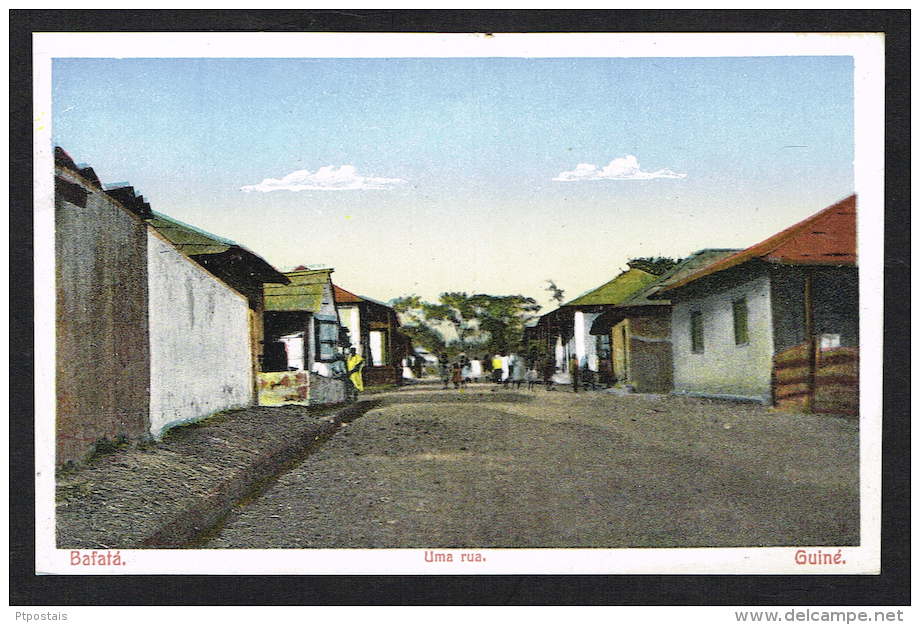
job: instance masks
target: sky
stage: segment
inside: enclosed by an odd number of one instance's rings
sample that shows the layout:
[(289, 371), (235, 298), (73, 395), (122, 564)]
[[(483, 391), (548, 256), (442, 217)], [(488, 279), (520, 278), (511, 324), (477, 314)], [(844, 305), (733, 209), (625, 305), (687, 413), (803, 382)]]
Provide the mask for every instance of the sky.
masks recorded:
[(284, 272), (299, 265), (333, 267), (333, 282), (349, 291), (381, 301), (415, 293), (432, 302), (444, 291), (530, 296), (552, 310), (548, 279), (561, 287), (568, 301), (615, 278), (630, 258), (649, 256), (685, 257), (702, 248), (746, 248), (855, 192), (854, 58), (846, 55), (688, 56), (685, 48), (670, 56), (421, 56), (346, 58), (213, 57), (76, 56), (51, 59), (50, 142), (93, 169), (105, 185), (130, 184), (159, 212), (244, 246)]

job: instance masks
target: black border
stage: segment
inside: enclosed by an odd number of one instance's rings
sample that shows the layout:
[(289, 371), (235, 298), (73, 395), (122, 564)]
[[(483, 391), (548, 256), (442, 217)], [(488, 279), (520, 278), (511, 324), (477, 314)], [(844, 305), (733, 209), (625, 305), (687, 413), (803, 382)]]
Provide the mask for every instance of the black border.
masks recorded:
[[(910, 605), (910, 226), (910, 10), (792, 11), (755, 10), (613, 11), (506, 10), (502, 11), (328, 9), (324, 10), (142, 10), (10, 10), (10, 606), (275, 605), (614, 605), (891, 606)], [(879, 576), (736, 576), (599, 575), (414, 576), (38, 576), (34, 575), (35, 537), (34, 517), (33, 280), (50, 278), (33, 275), (32, 220), (32, 33), (81, 31), (396, 32), (884, 32), (886, 36), (885, 259), (884, 308), (882, 571)]]

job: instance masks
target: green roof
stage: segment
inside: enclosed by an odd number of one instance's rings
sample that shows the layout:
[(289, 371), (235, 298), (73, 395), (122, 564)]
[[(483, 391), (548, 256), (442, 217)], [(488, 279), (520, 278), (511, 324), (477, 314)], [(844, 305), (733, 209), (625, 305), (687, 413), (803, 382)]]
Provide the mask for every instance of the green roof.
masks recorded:
[(703, 268), (707, 267), (740, 251), (736, 249), (704, 249), (696, 252), (683, 260), (670, 270), (659, 277), (649, 286), (645, 289), (637, 292), (620, 302), (620, 306), (666, 305), (670, 303), (668, 299), (651, 299), (662, 289), (682, 279)]
[(632, 295), (643, 289), (659, 278), (654, 275), (638, 269), (630, 268), (612, 280), (598, 288), (588, 292), (562, 306), (570, 307), (603, 305), (616, 305)]
[(322, 305), (323, 290), (330, 279), (333, 269), (320, 269), (318, 270), (302, 270), (283, 274), (291, 281), (288, 285), (272, 284), (264, 284), (265, 306), (265, 311), (301, 311), (320, 312)]
[(236, 244), (229, 240), (218, 237), (158, 213), (153, 213), (153, 218), (146, 220), (153, 228), (186, 255), (192, 256), (204, 254), (216, 254), (224, 252)]

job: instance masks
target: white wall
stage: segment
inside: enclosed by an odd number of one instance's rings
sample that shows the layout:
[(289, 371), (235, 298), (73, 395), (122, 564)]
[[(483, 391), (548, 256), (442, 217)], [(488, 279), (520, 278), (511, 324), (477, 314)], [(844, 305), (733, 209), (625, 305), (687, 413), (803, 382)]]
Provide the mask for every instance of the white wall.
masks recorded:
[(600, 313), (584, 313), (584, 326), (583, 330), (584, 352), (579, 354), (579, 361), (583, 364), (586, 359), (589, 368), (593, 371), (598, 371), (599, 365), (597, 351), (597, 336), (590, 334), (591, 329), (595, 320), (600, 316)]
[(200, 419), (221, 410), (251, 405), (253, 390), (247, 301), (244, 297), (210, 274), (153, 233), (148, 233), (150, 357), (151, 361), (150, 415), (151, 433), (157, 438), (171, 425)]
[[(690, 301), (674, 302), (672, 314), (672, 341), (675, 392), (753, 399), (767, 403), (771, 402), (771, 380), (773, 349), (769, 278), (761, 277), (724, 292)], [(748, 318), (748, 344), (735, 345), (732, 302), (743, 297), (747, 298)], [(691, 353), (690, 314), (695, 311), (702, 312), (704, 343), (704, 352), (700, 354)]]
[(338, 307), (339, 323), (348, 329), (350, 338), (352, 342), (352, 346), (356, 348), (358, 354), (363, 356), (363, 347), (361, 344), (359, 310), (357, 306), (339, 305)]
[(576, 355), (581, 365), (586, 362), (592, 371), (598, 371), (598, 359), (596, 345), (597, 338), (589, 333), (594, 322), (600, 315), (599, 313), (586, 313), (579, 310), (573, 314), (573, 335), (566, 344), (562, 345), (561, 340), (556, 352), (557, 364), (568, 377), (569, 371), (569, 362), (572, 355)]
[(585, 356), (585, 337), (586, 333), (585, 324), (585, 314), (581, 311), (576, 311), (574, 315), (574, 335), (573, 335), (575, 346), (574, 354), (577, 358), (579, 362), (579, 366)]
[(282, 337), (279, 339), (285, 346), (287, 354), (287, 364), (289, 369), (301, 370), (305, 370), (304, 361), (304, 339), (302, 335), (296, 336), (294, 335)]

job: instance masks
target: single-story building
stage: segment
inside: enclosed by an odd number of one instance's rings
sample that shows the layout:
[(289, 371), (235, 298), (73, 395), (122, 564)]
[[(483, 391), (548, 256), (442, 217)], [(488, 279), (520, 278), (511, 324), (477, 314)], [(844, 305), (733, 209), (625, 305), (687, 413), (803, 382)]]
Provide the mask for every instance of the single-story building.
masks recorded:
[(157, 438), (174, 425), (200, 419), (219, 411), (251, 405), (255, 398), (256, 347), (261, 339), (262, 282), (286, 282), (285, 277), (247, 249), (152, 212), (149, 204), (128, 185), (106, 190), (91, 167), (79, 167), (60, 147), (55, 149), (56, 410), (56, 462), (81, 461), (100, 440)]
[(364, 378), (365, 384), (401, 384), (403, 379), (403, 362), (410, 356), (414, 355), (411, 340), (399, 332), (400, 324), (396, 310), (382, 303), (366, 297), (356, 295), (334, 284), (334, 295), (340, 324), (347, 332), (350, 345), (341, 345), (346, 349), (353, 346), (365, 361)]
[(331, 276), (333, 268), (309, 269), (302, 266), (284, 274), (289, 284), (265, 284), (265, 356), (259, 378), (259, 400), (262, 405), (339, 403), (345, 401), (344, 381), (332, 378), (331, 365), (339, 351), (339, 338), (340, 328)]
[(706, 249), (699, 251), (684, 259), (644, 289), (626, 298), (606, 312), (596, 318), (590, 329), (591, 335), (609, 338), (608, 363), (601, 362), (600, 371), (609, 371), (610, 383), (626, 386), (637, 392), (648, 393), (669, 393), (673, 387), (671, 343), (671, 304), (669, 300), (651, 298), (652, 294), (694, 272), (741, 250)]
[(672, 336), (675, 391), (688, 394), (754, 400), (778, 406), (844, 414), (856, 414), (858, 405), (859, 290), (856, 246), (856, 195), (847, 198), (757, 244), (664, 287), (651, 297), (666, 298), (672, 302)]
[(541, 316), (534, 327), (526, 329), (526, 335), (537, 339), (540, 344), (544, 345), (547, 353), (555, 355), (557, 373), (556, 382), (570, 383), (570, 364), (572, 356), (576, 356), (581, 367), (586, 366), (596, 372), (601, 361), (610, 358), (611, 347), (609, 334), (591, 335), (591, 327), (597, 318), (630, 296), (645, 288), (657, 279), (657, 275), (632, 267), (603, 285), (576, 298)]

